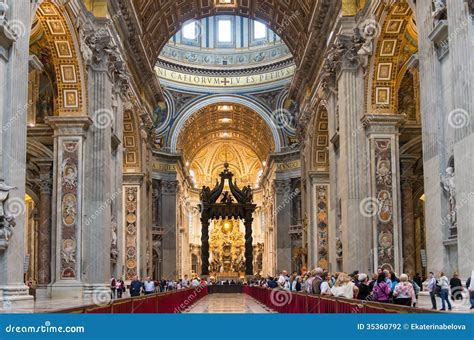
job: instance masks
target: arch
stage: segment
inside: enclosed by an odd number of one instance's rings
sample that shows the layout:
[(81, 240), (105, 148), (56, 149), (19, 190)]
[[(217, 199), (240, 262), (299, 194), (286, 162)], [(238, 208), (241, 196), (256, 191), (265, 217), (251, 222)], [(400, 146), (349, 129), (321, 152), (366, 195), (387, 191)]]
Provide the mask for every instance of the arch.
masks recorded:
[(36, 11), (35, 18), (42, 29), (50, 51), (56, 79), (56, 92), (55, 115), (82, 115), (86, 114), (86, 91), (84, 83), (85, 79), (82, 62), (80, 56), (77, 39), (67, 14), (64, 9), (60, 7), (52, 1), (46, 1), (41, 3)]
[(275, 148), (274, 152), (280, 152), (284, 143), (273, 118), (273, 114), (270, 110), (260, 103), (256, 101), (246, 97), (234, 95), (215, 95), (213, 96), (207, 96), (203, 99), (192, 103), (183, 108), (183, 112), (178, 115), (178, 118), (171, 129), (171, 137), (169, 145), (171, 149), (171, 152), (176, 153), (177, 149), (178, 138), (182, 128), (188, 119), (196, 112), (210, 105), (222, 103), (223, 102), (233, 104), (239, 104), (257, 112), (266, 123), (270, 129), (274, 140)]
[(54, 158), (54, 153), (47, 147), (43, 144), (28, 137), (27, 142), (27, 154), (31, 155), (33, 158), (44, 159), (49, 159), (53, 160)]
[[(368, 112), (387, 113), (397, 113), (398, 103), (398, 89), (400, 82), (400, 73), (406, 71), (406, 63), (413, 54), (417, 52), (417, 34), (412, 9), (407, 1), (405, 0), (383, 9), (380, 20), (380, 34), (376, 42), (368, 79), (367, 88), (367, 100), (366, 104)], [(381, 6), (385, 5), (381, 2)]]

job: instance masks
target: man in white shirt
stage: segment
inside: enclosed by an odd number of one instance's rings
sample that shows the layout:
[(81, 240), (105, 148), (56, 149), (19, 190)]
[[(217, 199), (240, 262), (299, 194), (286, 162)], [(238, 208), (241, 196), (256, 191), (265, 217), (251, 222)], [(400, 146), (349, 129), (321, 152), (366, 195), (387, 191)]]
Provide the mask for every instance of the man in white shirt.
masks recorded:
[(284, 288), (286, 282), (289, 278), (288, 279), (288, 274), (286, 270), (284, 270), (280, 275), (278, 281), (277, 281), (280, 287), (283, 288)]
[(144, 287), (145, 295), (153, 294), (155, 291), (155, 285), (154, 281), (152, 281), (150, 277), (147, 277), (147, 279), (144, 283)]
[(184, 278), (181, 283), (181, 288), (184, 289), (188, 288), (189, 286), (188, 275), (184, 275)]

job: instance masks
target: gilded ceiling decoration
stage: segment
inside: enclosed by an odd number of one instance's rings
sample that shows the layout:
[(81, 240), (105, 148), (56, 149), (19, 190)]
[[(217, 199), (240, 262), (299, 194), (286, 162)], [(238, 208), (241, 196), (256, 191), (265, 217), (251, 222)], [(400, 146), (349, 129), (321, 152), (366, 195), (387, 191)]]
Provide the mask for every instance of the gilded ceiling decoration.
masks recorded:
[(261, 161), (264, 161), (267, 157), (275, 148), (273, 136), (269, 128), (259, 114), (248, 108), (240, 105), (225, 103), (217, 105), (212, 105), (200, 110), (194, 114), (188, 119), (181, 132), (178, 139), (178, 149), (182, 150), (184, 155), (187, 160), (193, 159), (198, 152), (203, 148), (217, 141), (233, 142), (237, 141), (251, 148)]
[(397, 91), (406, 69), (406, 64), (410, 57), (417, 52), (417, 34), (412, 11), (407, 1), (397, 3), (390, 8), (381, 28), (381, 32), (379, 37), (375, 54), (374, 66), (372, 71), (373, 75), (372, 84), (370, 89), (372, 93), (369, 104), (372, 112), (389, 113), (393, 113), (397, 112), (398, 101), (397, 96)]
[(141, 169), (140, 164), (140, 141), (139, 137), (136, 132), (137, 130), (136, 123), (134, 120), (132, 111), (128, 110), (124, 112), (123, 135), (124, 157), (124, 167), (125, 171), (130, 172), (140, 172)]
[(183, 153), (184, 158), (188, 163), (194, 177), (196, 187), (213, 186), (226, 161), (230, 164), (230, 169), (234, 174), (240, 186), (249, 185), (256, 187), (259, 173), (263, 168), (263, 163), (274, 149), (273, 137), (270, 130), (262, 118), (255, 112), (245, 107), (233, 104), (224, 104), (209, 106), (197, 112), (187, 121), (178, 138), (178, 147)]
[(78, 54), (75, 47), (73, 37), (61, 9), (56, 4), (46, 1), (41, 3), (36, 13), (36, 24), (42, 26), (42, 30), (46, 39), (54, 67), (57, 91), (55, 110), (55, 115), (73, 115), (84, 114), (84, 108), (85, 104), (83, 89), (83, 79), (79, 62)]
[(328, 118), (328, 112), (323, 106), (319, 111), (317, 116), (315, 129), (315, 133), (313, 137), (311, 151), (312, 149), (312, 169), (319, 171), (329, 171), (329, 141)]
[(252, 18), (258, 18), (268, 24), (272, 30), (279, 34), (296, 57), (297, 65), (299, 61), (298, 56), (303, 55), (310, 32), (306, 29), (310, 26), (310, 21), (315, 7), (318, 2), (313, 0), (290, 1), (286, 0), (263, 0), (259, 1), (251, 0), (232, 0), (230, 4), (221, 2), (221, 0), (185, 0), (181, 1), (165, 0), (160, 1), (152, 0), (133, 0), (133, 4), (137, 12), (144, 33), (142, 40), (149, 60), (156, 61), (161, 50), (172, 36), (179, 31), (183, 22), (190, 20), (222, 14), (235, 15)]

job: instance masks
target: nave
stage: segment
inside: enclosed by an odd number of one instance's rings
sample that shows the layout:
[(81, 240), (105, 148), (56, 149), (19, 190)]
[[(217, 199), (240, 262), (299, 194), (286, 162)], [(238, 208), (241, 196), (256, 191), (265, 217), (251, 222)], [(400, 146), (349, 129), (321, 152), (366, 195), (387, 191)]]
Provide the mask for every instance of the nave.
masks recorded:
[(209, 295), (197, 303), (186, 312), (192, 314), (204, 313), (217, 314), (252, 314), (275, 313), (275, 312), (261, 304), (247, 294), (235, 293), (229, 294), (213, 294)]

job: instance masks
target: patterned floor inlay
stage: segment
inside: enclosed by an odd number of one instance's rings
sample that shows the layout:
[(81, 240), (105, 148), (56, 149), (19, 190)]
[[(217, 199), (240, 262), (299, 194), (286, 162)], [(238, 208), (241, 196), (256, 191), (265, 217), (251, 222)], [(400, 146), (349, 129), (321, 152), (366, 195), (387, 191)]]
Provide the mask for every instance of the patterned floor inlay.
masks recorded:
[(246, 294), (211, 294), (201, 300), (194, 306), (189, 309), (186, 313), (206, 313), (229, 314), (250, 314), (273, 313), (275, 311), (270, 310)]

